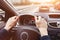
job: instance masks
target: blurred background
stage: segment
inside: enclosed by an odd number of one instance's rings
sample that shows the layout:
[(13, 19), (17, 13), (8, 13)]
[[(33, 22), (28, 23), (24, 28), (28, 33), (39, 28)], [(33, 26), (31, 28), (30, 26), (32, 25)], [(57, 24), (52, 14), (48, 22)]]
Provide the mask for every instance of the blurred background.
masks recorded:
[(26, 5), (37, 4), (45, 3), (50, 4), (55, 4), (56, 2), (60, 2), (60, 0), (7, 0), (13, 3), (15, 5)]

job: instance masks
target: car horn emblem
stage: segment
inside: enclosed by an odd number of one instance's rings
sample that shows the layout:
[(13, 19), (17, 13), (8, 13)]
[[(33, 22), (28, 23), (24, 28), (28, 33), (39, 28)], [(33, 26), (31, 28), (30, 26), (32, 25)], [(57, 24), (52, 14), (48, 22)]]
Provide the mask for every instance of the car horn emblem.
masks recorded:
[(22, 32), (20, 36), (20, 39), (23, 40), (28, 40), (29, 36), (27, 32)]

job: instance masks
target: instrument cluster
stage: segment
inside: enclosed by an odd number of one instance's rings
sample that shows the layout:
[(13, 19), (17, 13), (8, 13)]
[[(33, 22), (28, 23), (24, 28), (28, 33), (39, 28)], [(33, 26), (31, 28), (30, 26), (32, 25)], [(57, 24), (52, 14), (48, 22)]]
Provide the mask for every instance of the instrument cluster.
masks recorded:
[(30, 15), (24, 15), (20, 16), (20, 18), (19, 22), (21, 22), (18, 24), (23, 25), (35, 25), (35, 20), (34, 16)]

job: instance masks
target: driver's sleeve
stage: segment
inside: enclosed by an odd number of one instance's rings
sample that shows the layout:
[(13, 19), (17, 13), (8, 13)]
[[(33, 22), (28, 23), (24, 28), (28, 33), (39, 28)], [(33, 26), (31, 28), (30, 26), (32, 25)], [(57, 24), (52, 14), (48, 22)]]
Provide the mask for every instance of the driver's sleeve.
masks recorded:
[(50, 37), (51, 36), (46, 35), (48, 36), (45, 36), (41, 37), (41, 40), (51, 40)]
[(7, 30), (3, 29), (1, 29), (0, 32), (0, 40), (4, 40), (4, 38), (6, 38), (9, 32)]

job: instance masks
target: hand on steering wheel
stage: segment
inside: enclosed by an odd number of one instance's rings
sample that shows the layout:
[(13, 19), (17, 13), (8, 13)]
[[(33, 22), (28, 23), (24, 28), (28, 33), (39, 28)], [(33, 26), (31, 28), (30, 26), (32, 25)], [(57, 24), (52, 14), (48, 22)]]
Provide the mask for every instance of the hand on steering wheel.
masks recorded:
[(40, 28), (47, 28), (47, 23), (45, 19), (40, 16), (36, 17), (38, 16), (35, 16), (35, 22), (37, 27)]
[(43, 36), (48, 35), (47, 29), (48, 27), (47, 28), (47, 23), (45, 19), (40, 16), (36, 17), (38, 16), (35, 16), (35, 20), (36, 26), (39, 30), (42, 37)]
[(17, 22), (19, 18), (18, 16), (16, 16), (9, 18), (9, 20), (7, 22), (5, 27), (4, 28), (4, 29), (9, 30), (16, 25)]

